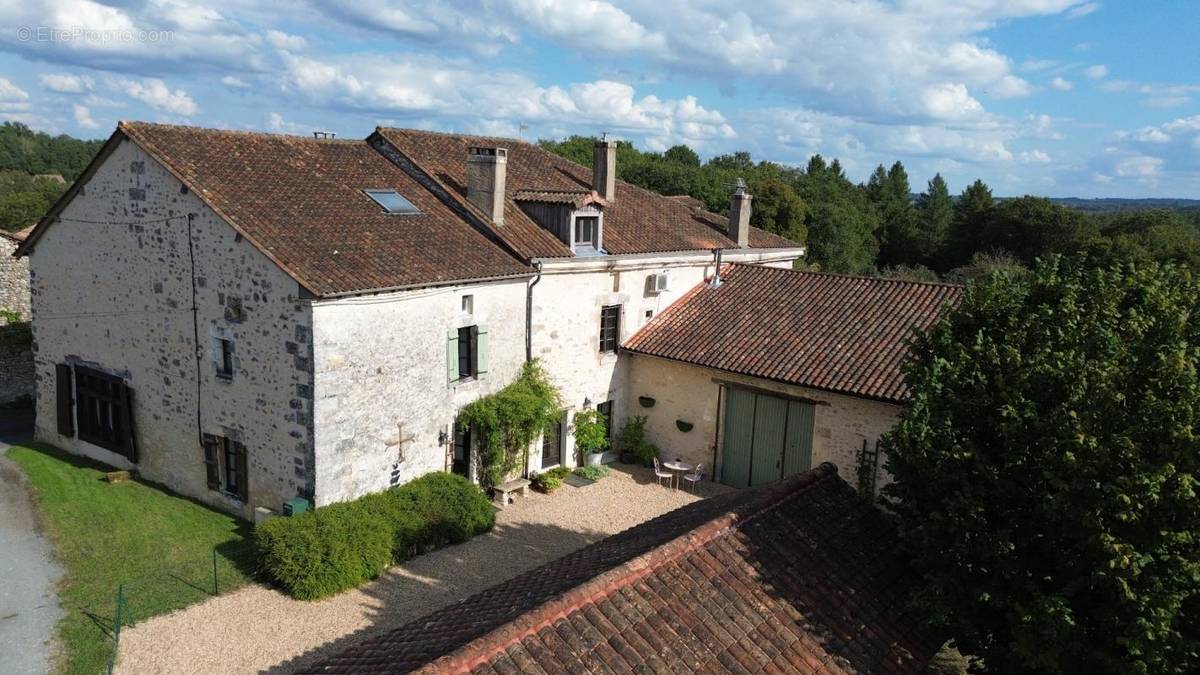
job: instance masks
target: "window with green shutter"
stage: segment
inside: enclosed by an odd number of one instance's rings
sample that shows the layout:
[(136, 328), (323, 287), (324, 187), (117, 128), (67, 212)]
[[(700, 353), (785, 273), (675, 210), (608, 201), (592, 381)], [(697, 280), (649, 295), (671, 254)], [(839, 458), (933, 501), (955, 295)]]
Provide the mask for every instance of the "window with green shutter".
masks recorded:
[(449, 331), (447, 353), (448, 381), (452, 383), (472, 379), (488, 371), (489, 364), (488, 353), (489, 342), (487, 327), (475, 325), (463, 327)]

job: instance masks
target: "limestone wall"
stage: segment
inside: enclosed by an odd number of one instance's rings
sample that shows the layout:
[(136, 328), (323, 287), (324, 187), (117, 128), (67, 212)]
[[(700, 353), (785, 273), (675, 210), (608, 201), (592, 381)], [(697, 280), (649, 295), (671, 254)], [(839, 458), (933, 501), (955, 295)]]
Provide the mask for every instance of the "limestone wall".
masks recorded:
[[(826, 461), (834, 463), (843, 477), (853, 485), (857, 485), (857, 454), (865, 440), (872, 449), (880, 436), (895, 425), (900, 408), (892, 404), (841, 395), (734, 374), (649, 356), (632, 355), (628, 388), (625, 393), (630, 414), (642, 414), (648, 417), (647, 431), (649, 439), (661, 448), (664, 458), (681, 457), (692, 463), (702, 462), (711, 469), (705, 472), (712, 476), (720, 466), (718, 424), (718, 395), (721, 385), (716, 379), (821, 402), (815, 407), (813, 465)], [(880, 457), (876, 487), (882, 487), (888, 479)], [(643, 408), (637, 400), (641, 395), (656, 399), (652, 408)], [(683, 420), (694, 425), (689, 432), (681, 432), (676, 425), (676, 420)]]
[[(123, 468), (129, 463), (113, 452), (56, 432), (55, 364), (84, 364), (124, 377), (134, 391), (134, 424), (140, 459), (136, 468), (147, 479), (249, 518), (255, 505), (279, 510), (282, 500), (312, 493), (311, 399), (312, 395), (311, 310), (296, 284), (130, 140), (119, 145), (34, 247), (30, 259), (37, 383), (37, 438)], [(207, 487), (203, 450), (199, 441), (201, 432), (238, 438), (248, 449), (249, 505)], [(213, 348), (218, 335), (233, 339), (235, 374), (229, 381), (217, 377)]]
[(0, 235), (0, 309), (13, 311), (27, 320), (30, 314), (29, 269), (27, 258), (14, 258), (12, 254), (17, 248), (17, 242), (10, 238)]
[[(453, 423), (461, 407), (514, 381), (524, 362), (525, 308), (525, 279), (454, 286), (314, 302), (316, 503), (340, 501), (402, 483), (434, 470), (448, 470)], [(449, 335), (459, 327), (476, 325), (487, 329), (487, 371), (474, 379), (450, 382), (447, 369)], [(463, 296), (470, 295), (471, 313), (463, 311)]]

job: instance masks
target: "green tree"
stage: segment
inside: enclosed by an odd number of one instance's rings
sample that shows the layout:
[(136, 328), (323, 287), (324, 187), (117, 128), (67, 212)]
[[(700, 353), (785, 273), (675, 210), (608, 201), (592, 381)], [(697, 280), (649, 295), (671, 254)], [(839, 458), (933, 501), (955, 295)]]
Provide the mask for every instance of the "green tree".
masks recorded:
[(948, 240), (947, 249), (939, 268), (947, 269), (966, 263), (976, 253), (987, 249), (982, 243), (995, 202), (990, 189), (983, 181), (978, 179), (965, 189), (956, 202)]
[(663, 154), (663, 158), (667, 161), (694, 167), (699, 167), (701, 163), (699, 156), (694, 150), (687, 146), (680, 144), (667, 149)]
[(960, 306), (924, 335), (916, 336), (905, 374), (912, 396), (886, 441), (888, 469), (896, 481), (884, 490), (923, 581), (914, 602), (966, 652), (981, 657), (989, 673), (1185, 673), (1200, 670), (1200, 497), (1200, 379), (1200, 282), (1184, 269), (1154, 264), (1101, 267), (1054, 257), (1020, 278), (1002, 273), (968, 286)]
[(1000, 202), (992, 211), (980, 239), (984, 245), (983, 250), (999, 249), (1010, 252), (1026, 264), (1031, 264), (1039, 257), (1060, 253), (1064, 254), (1078, 251), (1093, 241), (1099, 234), (1098, 227), (1093, 219), (1080, 212), (1056, 204), (1045, 198), (1027, 196)]
[(936, 265), (944, 254), (953, 218), (953, 202), (946, 184), (940, 174), (936, 174), (928, 183), (927, 190), (918, 197), (917, 206), (918, 215), (915, 242), (919, 262), (925, 265)]
[(923, 259), (917, 232), (917, 215), (911, 199), (911, 189), (907, 173), (901, 162), (896, 161), (891, 167), (878, 191), (877, 204), (880, 215), (880, 244), (879, 265), (906, 265), (922, 263)]
[(803, 244), (806, 240), (805, 220), (807, 213), (807, 207), (789, 184), (780, 178), (770, 178), (750, 183), (750, 191), (753, 196), (751, 215), (751, 224), (762, 229), (785, 237), (797, 243)]
[(50, 203), (41, 194), (34, 192), (19, 192), (0, 199), (0, 229), (11, 231), (19, 230), (39, 220), (49, 207)]
[(867, 196), (866, 191), (847, 180), (838, 162), (827, 164), (821, 155), (814, 155), (810, 160), (805, 171), (795, 176), (796, 192), (809, 207), (806, 223), (808, 248), (807, 262), (827, 271), (851, 273), (865, 273), (874, 266), (879, 246), (875, 233), (878, 227), (879, 215)]

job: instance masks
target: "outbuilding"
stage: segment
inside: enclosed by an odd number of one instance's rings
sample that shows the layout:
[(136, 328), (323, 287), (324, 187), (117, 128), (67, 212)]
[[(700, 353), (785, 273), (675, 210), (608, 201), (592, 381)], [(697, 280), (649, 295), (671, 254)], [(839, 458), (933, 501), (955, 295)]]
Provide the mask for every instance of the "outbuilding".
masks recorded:
[(727, 265), (719, 275), (700, 284), (630, 338), (623, 347), (631, 355), (628, 401), (647, 417), (647, 437), (659, 447), (663, 458), (701, 464), (714, 480), (736, 487), (756, 486), (801, 473), (826, 461), (835, 464), (860, 490), (872, 494), (887, 481), (878, 439), (894, 426), (907, 393), (901, 369), (913, 331), (931, 327), (946, 306), (957, 303), (963, 287), (950, 284), (831, 274), (743, 265)]

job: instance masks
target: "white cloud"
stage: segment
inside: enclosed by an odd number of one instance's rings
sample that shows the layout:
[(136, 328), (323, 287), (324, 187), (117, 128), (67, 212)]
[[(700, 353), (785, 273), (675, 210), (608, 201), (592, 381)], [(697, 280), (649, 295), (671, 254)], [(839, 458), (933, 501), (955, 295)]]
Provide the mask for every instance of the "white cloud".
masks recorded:
[(1147, 178), (1159, 175), (1165, 161), (1158, 157), (1143, 155), (1136, 155), (1119, 159), (1114, 166), (1117, 175), (1123, 177), (1130, 177)]
[(968, 93), (967, 89), (963, 84), (946, 83), (928, 88), (922, 93), (922, 100), (926, 113), (932, 118), (948, 120), (962, 119), (978, 115), (984, 111), (982, 105)]
[(73, 104), (73, 112), (75, 121), (78, 126), (82, 128), (89, 129), (99, 128), (99, 124), (93, 120), (89, 109), (83, 105)]
[(1029, 151), (1024, 151), (1018, 154), (1018, 158), (1021, 162), (1030, 163), (1042, 164), (1051, 162), (1052, 160), (1049, 154), (1039, 149), (1034, 149)]
[(651, 31), (634, 20), (624, 11), (608, 3), (595, 0), (516, 0), (511, 3), (511, 11), (527, 25), (532, 27), (538, 32), (561, 40), (574, 41), (581, 47), (586, 44), (590, 50), (614, 52), (634, 50), (666, 56), (667, 39), (661, 32)]
[(39, 79), (43, 87), (51, 91), (62, 93), (83, 93), (91, 90), (95, 84), (91, 77), (60, 73), (40, 74)]
[(1073, 84), (1069, 81), (1061, 77), (1054, 77), (1049, 83), (1050, 87), (1058, 91), (1069, 91), (1073, 89)]
[(225, 75), (220, 80), (221, 83), (227, 87), (235, 89), (247, 89), (251, 86), (241, 78), (231, 75)]
[(29, 98), (29, 94), (6, 78), (0, 77), (0, 102), (9, 103), (15, 103), (27, 101)]
[(1102, 64), (1096, 64), (1087, 67), (1083, 71), (1085, 76), (1091, 79), (1101, 79), (1107, 76), (1109, 72), (1108, 68)]
[(1200, 85), (1194, 84), (1177, 84), (1145, 83), (1128, 80), (1110, 80), (1101, 84), (1100, 88), (1104, 91), (1112, 93), (1136, 93), (1142, 96), (1142, 104), (1150, 108), (1166, 108), (1179, 107), (1191, 103), (1195, 95), (1200, 94)]
[(115, 88), (132, 98), (157, 109), (181, 116), (192, 116), (198, 111), (198, 107), (190, 96), (182, 89), (171, 90), (163, 80), (155, 78), (145, 78), (141, 80), (123, 79), (113, 82)]
[(1066, 15), (1068, 19), (1078, 19), (1091, 14), (1102, 8), (1100, 2), (1086, 2), (1069, 9)]
[(630, 132), (653, 146), (683, 142), (702, 147), (710, 140), (735, 138), (736, 132), (720, 112), (702, 107), (694, 96), (666, 100), (653, 95), (638, 96), (631, 85), (606, 79), (563, 86), (543, 86), (524, 75), (505, 71), (486, 71), (462, 62), (427, 58), (399, 58), (351, 54), (327, 61), (287, 54), (281, 86), (285, 91), (322, 107), (387, 114), (432, 114), (465, 121), (476, 127), (487, 120), (546, 125), (567, 123), (571, 128)]
[(292, 35), (276, 30), (267, 30), (265, 34), (266, 42), (275, 49), (291, 51), (303, 51), (308, 48), (307, 41), (302, 36)]
[(312, 131), (312, 127), (305, 125), (288, 121), (278, 112), (270, 112), (267, 118), (267, 128), (272, 131), (281, 133), (298, 134), (305, 134)]

